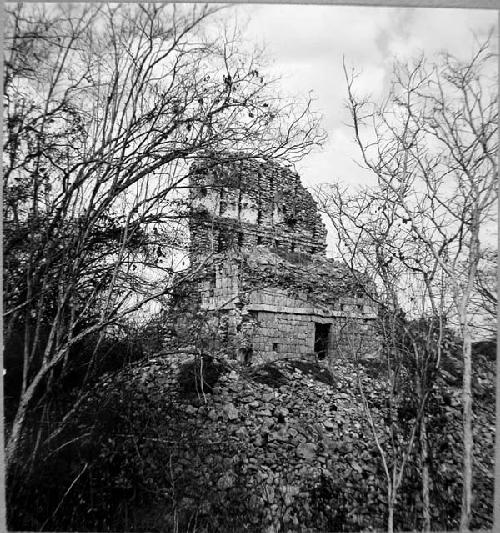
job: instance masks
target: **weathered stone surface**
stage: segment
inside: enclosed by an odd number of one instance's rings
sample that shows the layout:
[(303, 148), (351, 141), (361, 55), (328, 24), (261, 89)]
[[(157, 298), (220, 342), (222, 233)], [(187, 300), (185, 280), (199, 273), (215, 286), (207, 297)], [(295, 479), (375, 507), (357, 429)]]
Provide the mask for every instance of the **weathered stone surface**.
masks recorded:
[(316, 455), (317, 447), (314, 443), (309, 442), (305, 442), (298, 445), (296, 451), (297, 456), (304, 459), (308, 461), (312, 461), (316, 459)]
[[(161, 430), (154, 426), (153, 443), (162, 457), (171, 458), (180, 505), (189, 507), (190, 497), (194, 502), (190, 511), (194, 513), (203, 508), (208, 515), (215, 509), (206, 506), (206, 501), (214, 501), (218, 509), (227, 510), (224, 505), (231, 506), (231, 512), (238, 513), (236, 500), (246, 507), (248, 530), (263, 531), (270, 523), (281, 530), (286, 515), (286, 527), (293, 531), (307, 531), (318, 515), (318, 508), (312, 504), (325, 485), (341, 492), (332, 494), (333, 501), (346, 507), (350, 531), (384, 528), (385, 493), (385, 476), (370, 428), (367, 424), (357, 386), (358, 377), (363, 383), (367, 399), (372, 407), (381, 441), (390, 433), (384, 422), (382, 402), (384, 395), (383, 382), (371, 377), (363, 366), (346, 361), (336, 361), (331, 367), (336, 383), (329, 384), (319, 380), (321, 373), (314, 373), (300, 361), (278, 361), (269, 366), (275, 375), (282, 374), (283, 382), (263, 383), (245, 367), (233, 362), (214, 388), (214, 394), (197, 397), (183, 397), (176, 386), (178, 367), (188, 359), (188, 354), (153, 362), (156, 366), (152, 381), (157, 380), (155, 394), (159, 399), (159, 418), (164, 424)], [(494, 442), (494, 426), (482, 429), (478, 427), (477, 445), (492, 451)], [(460, 435), (460, 398), (456, 395), (450, 398), (447, 423), (454, 419)], [(459, 465), (452, 475), (449, 470), (439, 473), (459, 495)], [(481, 466), (481, 482), (492, 483), (492, 469)], [(137, 373), (139, 385), (145, 372), (142, 368), (129, 370)], [(279, 413), (286, 413), (286, 426), (278, 422)], [(452, 457), (457, 442), (452, 441), (448, 452)], [(106, 387), (116, 386), (113, 379), (105, 381)], [(320, 507), (326, 516), (336, 511)], [(478, 465), (487, 454), (477, 453)], [(228, 414), (238, 411), (238, 417), (230, 420)], [(272, 415), (261, 414), (266, 406)], [(236, 383), (243, 383), (241, 387), (229, 387)], [(151, 475), (158, 475), (157, 465)], [(230, 372), (234, 372), (229, 380), (225, 379)]]
[(217, 488), (220, 490), (226, 490), (233, 487), (235, 482), (236, 477), (233, 473), (229, 472), (227, 472), (220, 478), (219, 479), (217, 483)]
[(225, 405), (224, 404), (223, 411), (227, 416), (229, 420), (234, 420), (238, 419), (239, 415), (238, 409), (236, 409), (234, 405), (230, 403)]
[(245, 439), (247, 438), (248, 434), (247, 428), (241, 427), (236, 430), (235, 434), (238, 438)]
[[(226, 161), (204, 159), (193, 165), (190, 173), (192, 207), (190, 221), (191, 248), (190, 259), (196, 271), (196, 279), (187, 286), (179, 285), (180, 303), (175, 315), (173, 330), (181, 342), (184, 337), (192, 342), (193, 318), (198, 311), (212, 312), (206, 337), (200, 341), (210, 350), (229, 349), (242, 361), (256, 364), (286, 357), (337, 357), (352, 352), (355, 344), (359, 353), (376, 353), (372, 323), (377, 312), (369, 299), (360, 296), (364, 289), (373, 290), (372, 284), (347, 270), (338, 263), (325, 257), (326, 229), (311, 194), (304, 188), (297, 173), (270, 161), (240, 160), (233, 157)], [(357, 342), (346, 341), (354, 335)], [(202, 263), (205, 268), (196, 270)]]

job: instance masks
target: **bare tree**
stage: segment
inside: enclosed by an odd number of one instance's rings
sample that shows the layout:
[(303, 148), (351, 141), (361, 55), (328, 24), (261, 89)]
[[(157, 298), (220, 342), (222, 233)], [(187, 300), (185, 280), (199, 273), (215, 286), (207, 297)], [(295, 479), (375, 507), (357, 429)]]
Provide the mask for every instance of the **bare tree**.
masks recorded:
[[(338, 253), (350, 270), (375, 283), (377, 290), (366, 291), (366, 296), (375, 301), (379, 309), (378, 332), (382, 346), (381, 355), (385, 363), (386, 389), (389, 407), (388, 424), (389, 437), (382, 443), (377, 425), (360, 382), (359, 387), (366, 415), (381, 458), (386, 476), (388, 499), (388, 532), (393, 530), (393, 520), (399, 490), (404, 479), (405, 471), (418, 439), (420, 444), (422, 475), (423, 524), (426, 531), (430, 530), (429, 476), (427, 454), (428, 445), (425, 414), (429, 396), (440, 362), (445, 325), (450, 305), (445, 292), (446, 280), (442, 279), (436, 260), (418, 242), (409, 238), (408, 229), (398, 203), (384, 188), (368, 187), (351, 194), (339, 184), (320, 187), (316, 192), (320, 207), (329, 218), (336, 231)], [(415, 417), (401, 424), (396, 413), (398, 405), (414, 393)], [(405, 381), (411, 383), (410, 389), (404, 387)]]
[(239, 41), (237, 29), (228, 25), (220, 29), (219, 7), (142, 4), (132, 5), (20, 5), (8, 7), (5, 38), (4, 109), (6, 129), (4, 139), (4, 252), (5, 284), (4, 305), (5, 343), (15, 329), (23, 331), (22, 383), (16, 411), (9, 428), (6, 449), (7, 473), (16, 462), (28, 413), (37, 397), (50, 388), (77, 343), (90, 335), (101, 335), (150, 302), (171, 293), (173, 272), (185, 248), (185, 213), (182, 209), (191, 160), (229, 150), (238, 157), (299, 158), (321, 139), (317, 117), (311, 112), (309, 100), (300, 105), (279, 96), (275, 80), (267, 80), (261, 72), (261, 56), (246, 51)]
[[(363, 164), (376, 177), (379, 196), (388, 203), (378, 206), (384, 213), (397, 214), (401, 242), (394, 249), (380, 248), (381, 276), (393, 253), (405, 256), (404, 246), (413, 247), (411, 268), (419, 272), (423, 280), (433, 271), (434, 282), (442, 283), (453, 304), (454, 313), (463, 342), (463, 494), (460, 529), (464, 532), (470, 526), (472, 495), (472, 394), (471, 390), (472, 296), (480, 259), (481, 230), (494, 221), (497, 198), (498, 102), (493, 56), (487, 43), (480, 46), (469, 61), (461, 61), (445, 53), (437, 64), (429, 65), (422, 57), (410, 64), (397, 64), (394, 70), (392, 87), (386, 100), (380, 104), (373, 103), (355, 93), (356, 74), (345, 69), (348, 88), (348, 101), (355, 141), (361, 153)], [(431, 305), (436, 306), (428, 289), (426, 295)], [(367, 201), (363, 208), (366, 213), (373, 206)], [(353, 243), (361, 250), (364, 242)]]

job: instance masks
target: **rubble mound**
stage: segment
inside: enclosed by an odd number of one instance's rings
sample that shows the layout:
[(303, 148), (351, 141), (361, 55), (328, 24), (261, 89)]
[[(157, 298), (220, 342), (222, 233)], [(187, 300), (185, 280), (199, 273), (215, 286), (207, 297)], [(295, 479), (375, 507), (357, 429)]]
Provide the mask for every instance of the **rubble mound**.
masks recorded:
[[(356, 362), (340, 361), (328, 369), (306, 360), (282, 360), (255, 367), (246, 367), (232, 361), (204, 358), (203, 365), (192, 354), (176, 353), (161, 355), (105, 377), (82, 409), (74, 425), (91, 431), (78, 444), (79, 460), (92, 464), (67, 497), (77, 510), (80, 499), (88, 503), (88, 493), (101, 494), (86, 511), (88, 522), (103, 530), (103, 516), (116, 526), (121, 519), (124, 530), (133, 531), (265, 531), (269, 532), (306, 531), (369, 531), (385, 529), (386, 493), (384, 473), (375, 441), (367, 424), (359, 389), (361, 383), (379, 430), (382, 446), (387, 427), (384, 383)], [(435, 415), (448, 439), (444, 439), (438, 461), (449, 469), (434, 475), (437, 490), (445, 492), (449, 514), (441, 507), (433, 522), (452, 529), (461, 494), (457, 473), (460, 469), (460, 402), (458, 390), (449, 392), (446, 414)], [(395, 527), (401, 530), (419, 528), (419, 484), (410, 467), (395, 518)], [(491, 511), (482, 509), (476, 512), (480, 524), (487, 525)], [(487, 464), (483, 472), (492, 486), (492, 468)], [(482, 507), (488, 495), (489, 485), (476, 505)], [(490, 436), (477, 436), (483, 449)], [(195, 386), (187, 386), (191, 378)]]

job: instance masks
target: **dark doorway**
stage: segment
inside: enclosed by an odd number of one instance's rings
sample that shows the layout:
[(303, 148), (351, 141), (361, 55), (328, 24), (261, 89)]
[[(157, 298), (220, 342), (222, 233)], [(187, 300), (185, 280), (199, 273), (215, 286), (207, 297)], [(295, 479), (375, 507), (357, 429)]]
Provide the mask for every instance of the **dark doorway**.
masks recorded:
[(318, 360), (323, 360), (327, 357), (328, 353), (328, 344), (330, 329), (331, 324), (323, 323), (315, 323), (315, 333), (314, 352), (317, 354)]
[(249, 365), (251, 362), (253, 354), (253, 350), (252, 346), (248, 346), (246, 347), (242, 347), (240, 351), (241, 354), (243, 358), (243, 363), (247, 365)]

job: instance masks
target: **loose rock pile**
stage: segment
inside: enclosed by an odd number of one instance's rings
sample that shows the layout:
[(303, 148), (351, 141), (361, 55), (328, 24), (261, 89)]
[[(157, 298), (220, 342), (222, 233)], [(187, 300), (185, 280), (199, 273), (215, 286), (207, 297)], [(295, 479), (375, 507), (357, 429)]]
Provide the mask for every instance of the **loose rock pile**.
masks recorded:
[[(101, 451), (103, 463), (118, 455), (127, 460), (119, 479), (110, 480), (117, 490), (136, 493), (130, 501), (135, 529), (163, 531), (178, 524), (181, 530), (230, 531), (367, 531), (385, 528), (386, 496), (385, 481), (379, 454), (367, 423), (358, 389), (358, 380), (362, 383), (376, 422), (382, 444), (385, 438), (384, 383), (358, 365), (342, 361), (329, 370), (304, 361), (283, 360), (255, 368), (242, 367), (235, 363), (223, 362), (210, 375), (210, 361), (205, 361), (205, 370), (210, 377), (203, 391), (186, 385), (179, 377), (187, 370), (195, 368), (192, 356), (185, 354), (156, 357), (105, 380), (92, 400), (97, 419), (103, 418), (98, 409), (116, 409), (115, 435), (105, 451)], [(396, 527), (406, 530), (419, 526), (419, 484), (412, 486), (411, 474), (396, 514)], [(457, 450), (454, 481), (448, 488), (450, 502), (460, 497), (459, 472), (460, 450)], [(453, 426), (460, 423), (458, 407), (452, 412)], [(454, 442), (443, 453), (453, 455)], [(454, 522), (440, 522), (442, 529)], [(107, 407), (101, 403), (107, 397)], [(138, 490), (150, 496), (140, 496)]]

